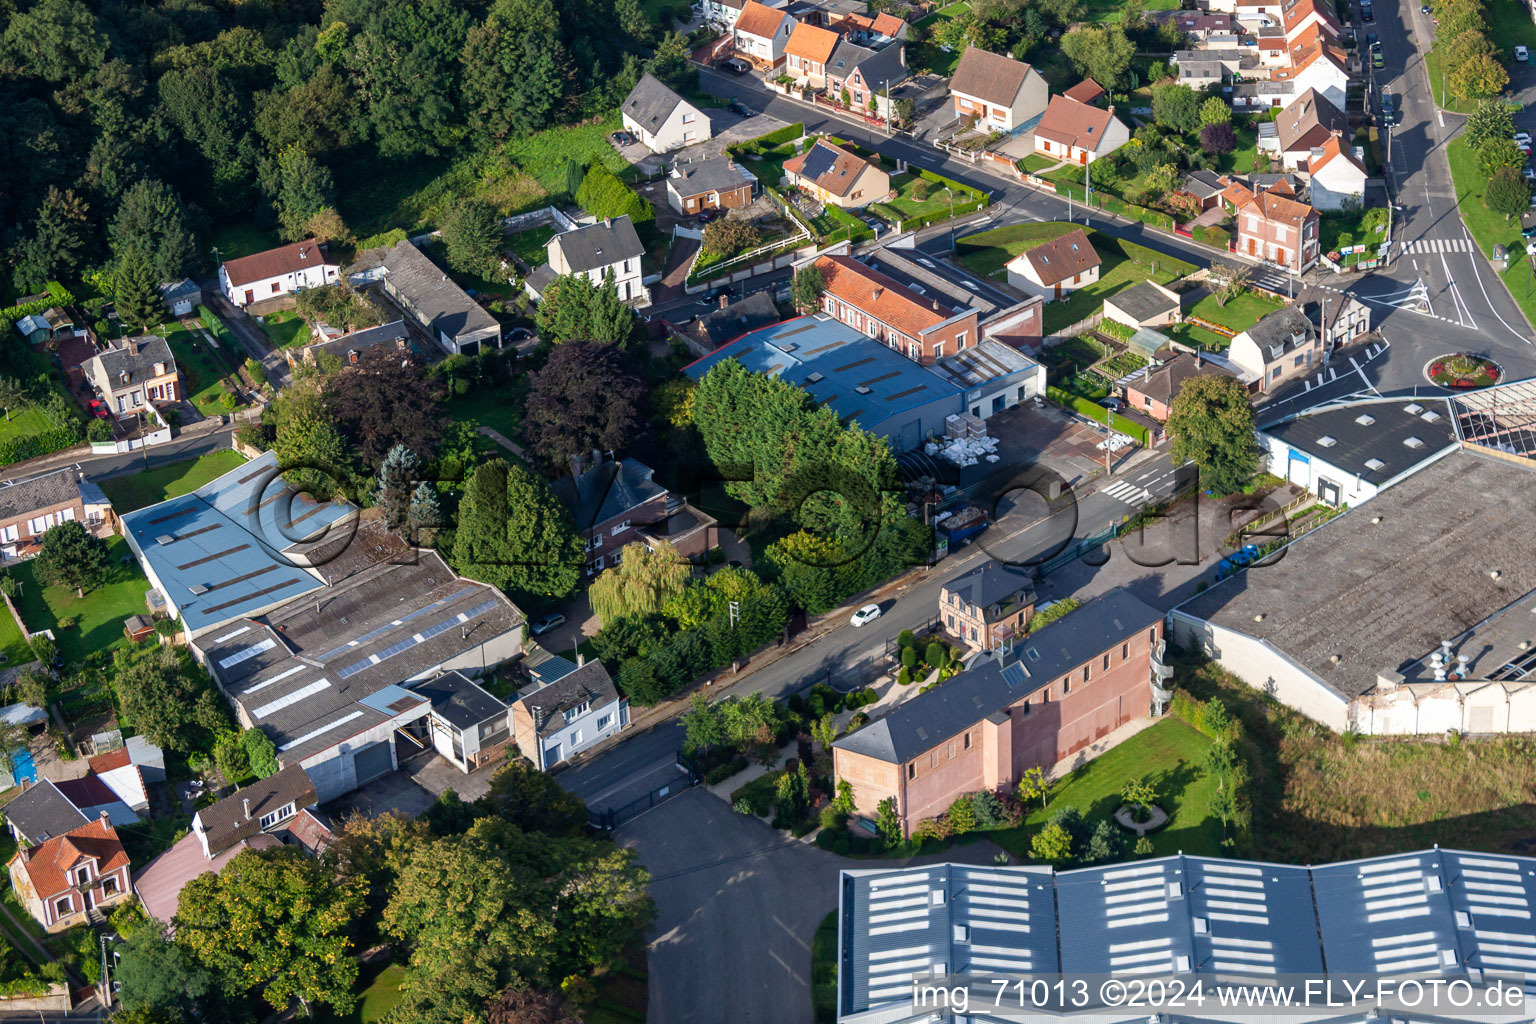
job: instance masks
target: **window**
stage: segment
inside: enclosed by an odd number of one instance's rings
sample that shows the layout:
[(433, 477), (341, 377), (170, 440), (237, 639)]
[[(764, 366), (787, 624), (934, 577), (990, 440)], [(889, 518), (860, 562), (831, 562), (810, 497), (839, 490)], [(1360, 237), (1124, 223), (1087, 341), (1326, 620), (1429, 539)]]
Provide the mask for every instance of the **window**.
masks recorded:
[(104, 878), (102, 882), (102, 894), (108, 896), (115, 895), (120, 891), (117, 877), (115, 875)]
[(967, 731), (963, 736), (963, 748), (967, 750), (971, 748), (971, 734)]
[(956, 752), (956, 746), (953, 740), (947, 744), (947, 759), (954, 759)]
[(907, 764), (907, 777), (909, 780), (915, 778), (915, 762)]
[(956, 336), (956, 343), (957, 349), (965, 349), (967, 338), (967, 332), (961, 331)]
[(693, 131), (685, 131), (683, 134), (683, 140), (685, 143), (693, 141), (697, 138), (697, 133)]
[(265, 830), (294, 815), (296, 811), (295, 804), (291, 802), (276, 810), (259, 818), (259, 825), (261, 829)]
[(1071, 678), (1069, 676), (1062, 679), (1062, 693), (1064, 695), (1070, 692)]
[(1031, 704), (1027, 699), (1023, 705), (1023, 713), (1028, 716), (1031, 712)]
[(600, 730), (607, 728), (611, 720), (611, 715), (606, 714), (600, 716), (597, 720), (596, 728)]
[(1149, 631), (1149, 643), (1155, 644), (1157, 637), (1156, 629), (1154, 628)]
[(682, 123), (687, 124), (692, 123), (695, 119), (695, 114), (684, 112), (682, 116)]
[(280, 292), (280, 284), (276, 282), (271, 285), (271, 293), (276, 294)]
[(83, 886), (89, 882), (91, 877), (89, 865), (84, 865), (76, 872), (75, 879), (75, 884), (79, 886)]
[(1106, 671), (1110, 668), (1110, 663), (1111, 655), (1107, 653), (1103, 654), (1102, 669)]
[(612, 527), (610, 533), (612, 536), (616, 536), (625, 530), (629, 529), (631, 525), (631, 520), (626, 520)]
[(1271, 374), (1271, 379), (1278, 379), (1282, 372), (1282, 368), (1277, 366), (1273, 370)]
[(1294, 357), (1293, 366), (1299, 367), (1303, 365), (1305, 357), (1302, 355), (1298, 355)]
[(1121, 654), (1122, 660), (1126, 660), (1128, 657), (1128, 643), (1122, 643), (1122, 650)]
[(17, 527), (13, 525), (0, 528), (0, 540), (7, 542), (15, 542), (19, 537)]
[(862, 190), (857, 190), (852, 193), (851, 199), (858, 200), (862, 195)]
[(563, 712), (566, 722), (568, 723), (573, 721), (590, 710), (590, 701), (585, 701), (577, 705), (567, 709)]
[(72, 899), (67, 896), (57, 900), (55, 904), (55, 910), (56, 918), (61, 918), (72, 914), (74, 911)]
[(938, 764), (938, 753), (936, 749), (930, 752), (930, 768), (937, 768)]
[(1090, 680), (1090, 671), (1091, 667), (1085, 664), (1082, 669), (1082, 678), (1085, 683)]
[(947, 622), (947, 626), (952, 629), (955, 625), (954, 620), (954, 616), (950, 614), (946, 616)]

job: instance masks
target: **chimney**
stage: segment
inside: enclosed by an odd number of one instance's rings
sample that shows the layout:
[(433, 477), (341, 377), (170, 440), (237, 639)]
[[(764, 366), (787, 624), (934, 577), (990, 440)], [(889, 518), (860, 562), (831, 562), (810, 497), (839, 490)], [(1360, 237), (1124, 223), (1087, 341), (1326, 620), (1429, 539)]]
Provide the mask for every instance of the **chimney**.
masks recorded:
[(248, 821), (251, 817), (248, 797), (243, 797), (242, 802), (244, 818)]
[(728, 292), (722, 292), (719, 298), (719, 308), (724, 309), (728, 307), (730, 298)]
[(109, 826), (111, 825), (109, 814), (107, 810), (103, 809), (99, 814), (100, 820), (105, 824)]
[(580, 668), (584, 666), (585, 662), (585, 655), (578, 651), (577, 656), (577, 667)]

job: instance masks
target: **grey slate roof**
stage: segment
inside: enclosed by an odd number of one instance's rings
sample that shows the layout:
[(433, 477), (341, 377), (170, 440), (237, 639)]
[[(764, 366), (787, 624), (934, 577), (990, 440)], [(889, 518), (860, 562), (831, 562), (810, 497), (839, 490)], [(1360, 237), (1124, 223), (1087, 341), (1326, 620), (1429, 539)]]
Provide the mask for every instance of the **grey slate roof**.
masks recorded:
[(415, 692), (431, 701), (433, 714), (462, 731), (473, 729), (483, 722), (500, 717), (504, 719), (508, 711), (508, 706), (459, 672), (453, 671), (416, 687)]
[(1364, 480), (1381, 485), (1428, 458), (1457, 443), (1447, 403), (1442, 398), (1354, 403), (1300, 416), (1264, 428), (1263, 433)]
[(589, 702), (593, 709), (619, 700), (617, 688), (601, 662), (593, 659), (547, 685), (522, 695), (516, 702), (525, 708), (534, 722), (541, 736), (553, 733), (565, 724), (561, 711)]
[(1124, 590), (1116, 590), (1088, 601), (1077, 610), (1036, 632), (1013, 648), (1005, 660), (992, 657), (936, 688), (903, 703), (892, 712), (836, 742), (835, 746), (898, 765), (976, 724), (991, 713), (1008, 707), (1130, 636), (1157, 623), (1164, 615)]
[[(989, 609), (1001, 602), (1010, 602), (1022, 591), (1024, 600), (1034, 600), (1034, 589), (1030, 574), (1019, 568), (989, 561), (944, 584), (944, 589), (968, 605)], [(992, 618), (992, 611), (984, 611), (985, 617)]]
[(472, 338), (481, 334), (500, 336), (500, 324), (409, 240), (401, 240), (384, 252), (381, 261), (388, 285), (406, 298), (416, 315), (429, 325), (434, 333), (441, 332), (452, 338)]
[(1169, 295), (1166, 291), (1149, 281), (1142, 281), (1131, 287), (1115, 293), (1109, 300), (1118, 308), (1135, 318), (1139, 323), (1170, 311), (1177, 311), (1180, 307), (1180, 301), (1177, 295)]
[(1150, 368), (1142, 378), (1127, 385), (1127, 389), (1148, 396), (1165, 405), (1170, 405), (1186, 381), (1196, 376), (1232, 376), (1227, 370), (1205, 359), (1197, 363), (1196, 357), (1186, 352), (1179, 351), (1160, 366)]
[(645, 130), (653, 133), (662, 127), (678, 105), (684, 103), (682, 97), (648, 73), (644, 73), (621, 105), (621, 110)]
[(200, 823), (206, 837), (210, 854), (215, 855), (227, 848), (262, 831), (259, 823), (262, 816), (279, 810), (293, 802), (296, 811), (316, 803), (316, 791), (313, 783), (301, 765), (292, 764), (266, 779), (262, 779), (197, 812), (195, 822)]
[(121, 375), (126, 372), (129, 376), (129, 383), (135, 383), (156, 376), (154, 368), (156, 364), (163, 364), (167, 373), (176, 373), (176, 363), (168, 343), (162, 336), (147, 335), (120, 342), (118, 347), (99, 352), (96, 358), (106, 376), (106, 380), (94, 382), (106, 390), (122, 386)]
[(845, 78), (858, 68), (871, 88), (884, 89), (888, 82), (892, 86), (906, 79), (909, 75), (902, 58), (902, 48), (899, 44), (886, 46), (876, 50), (854, 44), (845, 38), (838, 42), (827, 63), (827, 75)]
[(712, 311), (695, 322), (696, 333), (700, 333), (713, 346), (717, 347), (748, 332), (780, 321), (782, 317), (769, 289), (764, 289), (750, 294), (724, 307)]
[(34, 511), (66, 504), (82, 498), (77, 471), (72, 468), (64, 468), (16, 482), (0, 484), (0, 520), (6, 520), (26, 515)]
[(36, 845), (51, 837), (62, 835), (91, 821), (46, 777), (4, 805), (3, 814), (27, 842)]
[(345, 361), (348, 353), (354, 351), (363, 352), (379, 344), (395, 345), (402, 341), (410, 342), (410, 333), (403, 320), (395, 321), (321, 341), (308, 346), (310, 350), (327, 352)]
[(725, 192), (738, 189), (745, 184), (755, 184), (757, 179), (749, 170), (727, 157), (718, 157), (713, 159), (675, 164), (667, 180), (668, 188), (683, 199), (715, 191)]
[(608, 460), (574, 478), (567, 474), (550, 484), (556, 495), (571, 514), (578, 530), (583, 532), (617, 517), (667, 491), (654, 481), (652, 469), (632, 458), (617, 461)]
[(1181, 190), (1199, 199), (1204, 199), (1219, 195), (1226, 188), (1221, 182), (1219, 175), (1209, 170), (1201, 169), (1186, 174), (1181, 185)]
[(624, 260), (642, 257), (644, 251), (630, 218), (626, 215), (615, 219), (600, 222), (556, 235), (552, 242), (559, 246), (573, 272), (584, 272), (611, 266)]
[(1270, 358), (1268, 349), (1277, 345), (1282, 346), (1287, 352), (1294, 347), (1292, 340), (1298, 333), (1304, 336), (1303, 344), (1307, 344), (1315, 334), (1315, 329), (1302, 310), (1293, 305), (1267, 314), (1244, 332), (1262, 348), (1267, 362)]
[(184, 278), (178, 281), (162, 284), (158, 286), (163, 298), (169, 305), (181, 299), (191, 299), (196, 300), (201, 297), (201, 288), (189, 278)]

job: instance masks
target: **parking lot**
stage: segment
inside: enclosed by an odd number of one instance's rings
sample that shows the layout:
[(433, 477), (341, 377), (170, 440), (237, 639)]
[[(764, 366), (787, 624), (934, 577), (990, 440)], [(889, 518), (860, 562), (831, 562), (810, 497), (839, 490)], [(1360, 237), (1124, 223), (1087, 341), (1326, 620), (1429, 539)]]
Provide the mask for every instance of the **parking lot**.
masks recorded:
[[(1033, 402), (1026, 402), (992, 415), (986, 420), (989, 435), (999, 439), (998, 453), (1014, 463), (1038, 464), (1054, 470), (1068, 483), (1074, 486), (1105, 466), (1105, 452), (1095, 446), (1104, 440), (1104, 432), (1085, 425), (1064, 410), (1050, 403), (1036, 407)], [(1117, 457), (1124, 458), (1136, 449), (1126, 449)]]

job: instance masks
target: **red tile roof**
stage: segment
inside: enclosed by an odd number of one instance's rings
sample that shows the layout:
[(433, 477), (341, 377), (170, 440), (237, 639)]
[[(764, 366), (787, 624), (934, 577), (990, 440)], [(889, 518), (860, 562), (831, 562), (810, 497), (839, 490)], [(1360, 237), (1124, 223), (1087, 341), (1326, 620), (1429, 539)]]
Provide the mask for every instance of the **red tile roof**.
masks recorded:
[(826, 293), (878, 319), (893, 328), (913, 338), (952, 317), (957, 311), (920, 295), (886, 275), (847, 256), (823, 256), (815, 264), (822, 271)]
[(888, 12), (880, 12), (873, 20), (873, 30), (882, 36), (895, 37), (907, 23), (902, 18)]
[(1106, 90), (1095, 81), (1090, 78), (1086, 78), (1081, 82), (1065, 91), (1063, 95), (1078, 102), (1091, 105), (1101, 98), (1106, 95)]
[(103, 773), (132, 763), (129, 753), (125, 746), (106, 753), (89, 758), (87, 763), (92, 772)]
[(1107, 127), (1114, 119), (1111, 111), (1090, 106), (1063, 94), (1052, 98), (1035, 131), (1036, 137), (1096, 153), (1104, 138)]
[(1254, 196), (1253, 203), (1267, 220), (1274, 223), (1281, 223), (1299, 229), (1309, 217), (1315, 215), (1313, 208), (1305, 203), (1275, 193), (1273, 189)]
[(1036, 277), (1043, 284), (1049, 286), (1073, 277), (1101, 264), (1101, 259), (1082, 229), (1077, 229), (1026, 251), (1020, 255), (1033, 269)]
[(1352, 151), (1344, 147), (1340, 135), (1332, 134), (1324, 142), (1321, 147), (1321, 156), (1308, 161), (1308, 174), (1316, 174), (1333, 161), (1337, 159), (1354, 167), (1363, 176), (1367, 174), (1365, 168), (1355, 157)]
[(86, 859), (95, 858), (97, 875), (107, 875), (129, 864), (129, 859), (113, 827), (98, 818), (67, 833), (48, 840), (29, 851), (20, 851), (14, 855), (10, 863), (22, 858), (21, 870), (25, 873), (40, 899), (45, 900), (74, 888), (65, 874)]
[(825, 65), (841, 38), (837, 33), (830, 30), (802, 23), (793, 30), (786, 44), (784, 52), (786, 56), (793, 56)]
[(240, 285), (263, 280), (308, 268), (326, 264), (328, 260), (324, 245), (309, 239), (237, 259), (225, 261), (223, 268), (232, 285)]
[(743, 7), (734, 25), (735, 31), (770, 39), (778, 30), (782, 22), (788, 15), (784, 11), (770, 8), (761, 3), (752, 0)]
[(786, 161), (783, 165), (785, 171), (804, 178), (803, 170), (809, 158), (818, 150), (831, 151), (832, 161), (822, 173), (811, 179), (818, 187), (833, 195), (845, 196), (868, 166), (868, 162), (852, 153), (819, 139), (810, 150)]

